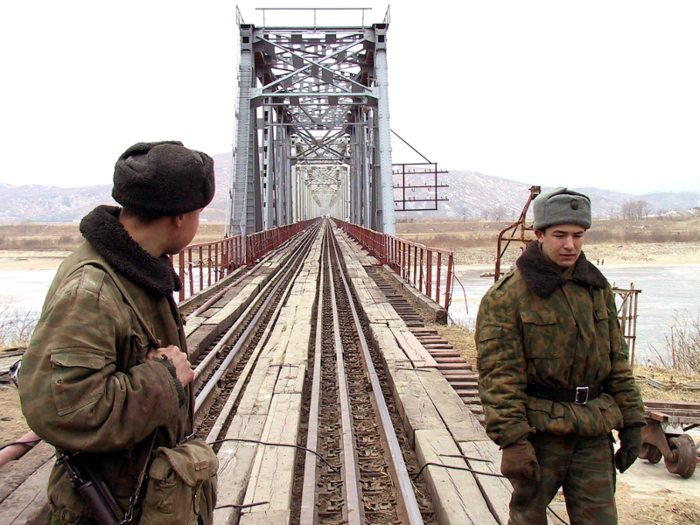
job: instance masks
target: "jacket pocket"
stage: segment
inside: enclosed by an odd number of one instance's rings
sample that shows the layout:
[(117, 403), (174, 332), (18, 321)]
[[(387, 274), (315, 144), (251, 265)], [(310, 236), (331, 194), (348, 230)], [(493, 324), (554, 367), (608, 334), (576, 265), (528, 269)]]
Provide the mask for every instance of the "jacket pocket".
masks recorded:
[(561, 404), (550, 400), (542, 399), (528, 396), (526, 405), (528, 411), (532, 411), (546, 413), (551, 419), (563, 418), (565, 414), (565, 410)]
[(524, 342), (524, 350), (527, 358), (538, 359), (556, 359), (560, 357), (560, 352), (558, 346), (555, 342), (557, 315), (555, 311), (551, 310), (523, 310), (520, 315), (523, 326)]
[(609, 433), (615, 428), (619, 428), (623, 425), (623, 420), (621, 412), (611, 395), (604, 393), (604, 394), (583, 406), (576, 406), (572, 409), (576, 412), (577, 428), (577, 435), (585, 437), (598, 437)]
[(596, 343), (600, 354), (609, 354), (611, 350), (610, 331), (609, 327), (610, 317), (607, 307), (601, 295), (600, 294), (594, 298), (594, 314), (596, 337)]
[(129, 357), (129, 362), (128, 367), (125, 368), (125, 371), (132, 367), (147, 361), (147, 354), (151, 346), (148, 337), (143, 333), (132, 328), (131, 335), (131, 354)]
[(561, 404), (550, 400), (542, 399), (528, 396), (526, 404), (527, 412), (527, 416), (529, 424), (540, 432), (554, 433), (560, 435), (571, 431), (568, 423), (565, 418), (565, 409)]
[(52, 382), (51, 386), (53, 399), (59, 416), (63, 416), (93, 403), (104, 395), (104, 378), (100, 372), (105, 366), (105, 355), (82, 351), (75, 349), (62, 349), (51, 352), (52, 372)]
[(478, 344), (477, 369), (481, 371), (486, 371), (495, 368), (498, 361), (498, 341), (502, 336), (502, 326), (486, 326), (479, 330), (477, 337)]
[(604, 394), (597, 399), (599, 402), (598, 407), (602, 416), (602, 419), (605, 424), (604, 433), (610, 433), (613, 429), (622, 427), (623, 423), (623, 417), (621, 411), (610, 394)]

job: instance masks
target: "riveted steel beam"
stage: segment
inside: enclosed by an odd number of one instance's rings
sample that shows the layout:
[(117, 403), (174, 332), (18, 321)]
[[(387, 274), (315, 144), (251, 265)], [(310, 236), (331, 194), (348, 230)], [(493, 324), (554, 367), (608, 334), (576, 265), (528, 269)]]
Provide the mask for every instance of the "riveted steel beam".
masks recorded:
[(312, 213), (328, 213), (329, 209), (361, 225), (391, 233), (395, 232), (391, 163), (386, 45), (387, 20), (381, 24), (366, 26), (320, 27), (316, 25), (299, 27), (259, 26), (238, 22), (241, 34), (235, 156), (229, 224), (232, 232), (245, 234), (310, 218)]

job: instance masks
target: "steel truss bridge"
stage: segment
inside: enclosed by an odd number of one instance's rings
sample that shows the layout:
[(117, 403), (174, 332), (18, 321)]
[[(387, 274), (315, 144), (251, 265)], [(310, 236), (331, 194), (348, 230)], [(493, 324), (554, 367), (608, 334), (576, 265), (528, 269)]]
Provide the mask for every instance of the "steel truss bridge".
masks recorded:
[[(387, 38), (390, 16), (388, 9), (382, 23), (364, 24), (365, 8), (347, 9), (343, 16), (362, 18), (358, 26), (318, 27), (315, 22), (319, 11), (340, 11), (332, 8), (312, 9), (287, 9), (289, 15), (293, 11), (313, 12), (313, 24), (295, 27), (261, 26), (245, 23), (239, 12), (240, 47), (234, 157), (226, 236), (246, 235), (328, 214), (346, 221), (388, 234), (395, 234), (394, 187), (392, 180), (392, 154), (388, 89)], [(279, 9), (261, 8), (264, 20), (267, 12)]]

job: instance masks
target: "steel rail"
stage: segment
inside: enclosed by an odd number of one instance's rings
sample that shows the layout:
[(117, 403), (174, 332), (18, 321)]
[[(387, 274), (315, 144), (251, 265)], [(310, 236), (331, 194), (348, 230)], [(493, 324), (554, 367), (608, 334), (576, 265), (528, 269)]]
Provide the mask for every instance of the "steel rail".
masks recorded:
[(298, 273), (300, 265), (296, 268), (293, 262), (301, 258), (301, 256), (308, 253), (308, 248), (317, 232), (311, 229), (305, 238), (300, 243), (298, 251), (282, 275), (278, 275), (272, 288), (262, 304), (255, 314), (246, 328), (216, 371), (209, 379), (195, 399), (195, 416), (199, 417), (201, 408), (210, 405), (217, 393), (216, 388), (219, 381), (226, 372), (241, 348), (247, 344), (250, 336), (258, 327), (258, 323), (265, 314), (271, 302), (275, 296), (279, 288), (286, 280), (288, 275), (294, 270)]
[(332, 270), (332, 262), (330, 248), (326, 254), (328, 263), (331, 301), (332, 306), (334, 343), (336, 358), (336, 372), (338, 384), (338, 395), (341, 413), (341, 430), (342, 452), (344, 471), (344, 483), (346, 518), (348, 525), (361, 525), (365, 522), (364, 517), (364, 505), (362, 499), (362, 492), (359, 483), (360, 478), (358, 461), (355, 455), (355, 450), (351, 403), (349, 395), (347, 379), (345, 370), (338, 312)]
[(186, 317), (188, 320), (192, 318), (197, 317), (206, 311), (223, 296), (234, 286), (257, 270), (262, 263), (258, 263), (247, 271), (239, 276), (231, 283), (225, 286), (225, 287), (210, 298)]
[[(322, 356), (323, 306), (325, 280), (324, 279), (323, 265), (320, 265), (319, 285), (317, 297), (317, 313), (314, 358), (314, 368), (311, 389), (311, 399), (309, 413), (306, 448), (317, 451), (319, 432), (319, 422), (321, 391)], [(309, 524), (317, 523), (316, 518), (316, 508), (317, 459), (312, 453), (307, 453), (305, 458), (302, 495), (300, 513), (300, 523)], [(322, 248), (321, 261), (323, 261), (325, 253), (325, 242), (328, 231), (327, 226), (324, 230), (324, 241)]]
[[(257, 362), (258, 358), (269, 338), (270, 334), (283, 307), (290, 293), (296, 277), (288, 281), (286, 290), (284, 291), (283, 296), (277, 304), (269, 322), (262, 333), (259, 341), (241, 372), (222, 409), (210, 431), (206, 439), (207, 443), (211, 445), (214, 441), (218, 440), (240, 395), (244, 388), (249, 376)], [(295, 268), (297, 276), (303, 265), (299, 265)], [(309, 246), (315, 234), (308, 236)], [(285, 281), (284, 277), (280, 277), (280, 282)], [(276, 292), (274, 290), (270, 296), (274, 296)], [(305, 254), (308, 256), (308, 249)]]
[(332, 243), (338, 265), (341, 270), (340, 275), (347, 294), (350, 308), (356, 328), (359, 341), (361, 345), (367, 371), (369, 377), (379, 413), (379, 426), (388, 446), (392, 465), (394, 469), (395, 478), (401, 497), (401, 503), (406, 514), (407, 522), (412, 525), (420, 525), (424, 523), (415, 495), (413, 487), (393, 425), (372, 360), (371, 356), (353, 300), (353, 296), (340, 262), (341, 258), (336, 244)]
[[(264, 259), (248, 269), (238, 277), (231, 283), (227, 285), (195, 310), (186, 316), (188, 320), (198, 316), (205, 312), (234, 286), (257, 271), (265, 262)], [(290, 238), (273, 250), (269, 251), (267, 255), (270, 255), (284, 249), (289, 244), (293, 242), (295, 238)], [(310, 235), (314, 228), (319, 228), (317, 227), (313, 226), (309, 231), (303, 230), (301, 231), (306, 235)], [(285, 266), (289, 263), (285, 260)]]
[[(195, 392), (199, 391), (204, 379), (209, 376), (216, 365), (216, 360), (230, 339), (253, 314), (257, 309), (270, 288), (276, 280), (272, 278), (263, 288), (250, 303), (224, 335), (214, 348), (207, 352), (205, 356), (195, 369), (195, 376), (192, 384)], [(247, 271), (232, 283), (222, 290), (187, 317), (188, 320), (203, 313), (233, 287), (261, 267), (265, 261), (261, 261)], [(283, 270), (296, 262), (298, 252), (292, 249), (292, 253), (285, 259), (280, 269)], [(313, 226), (309, 231), (303, 230), (304, 234), (301, 243), (306, 239), (314, 238), (313, 231), (318, 226)], [(288, 244), (294, 242), (293, 238), (287, 240), (272, 252), (279, 251)]]
[[(195, 377), (193, 381), (193, 388), (198, 391), (204, 378), (211, 373), (212, 368), (216, 365), (216, 360), (222, 350), (228, 343), (231, 338), (245, 323), (249, 321), (262, 305), (264, 311), (270, 302), (263, 302), (265, 298), (269, 297), (270, 293), (274, 294), (277, 289), (274, 284), (278, 282), (276, 279), (271, 279), (250, 303), (245, 309), (212, 350), (208, 352), (204, 358), (195, 369)], [(288, 269), (292, 267), (298, 260), (303, 249), (303, 243), (309, 240), (308, 234), (301, 241), (299, 250), (294, 250), (284, 262), (278, 274), (282, 274), (282, 280), (287, 275)], [(237, 353), (243, 345), (235, 345), (229, 352)], [(251, 332), (244, 332), (245, 336), (244, 341)], [(257, 268), (263, 263), (259, 263), (253, 269)], [(256, 321), (260, 316), (252, 318)], [(245, 275), (250, 274), (253, 270)], [(273, 287), (275, 288), (270, 292)]]

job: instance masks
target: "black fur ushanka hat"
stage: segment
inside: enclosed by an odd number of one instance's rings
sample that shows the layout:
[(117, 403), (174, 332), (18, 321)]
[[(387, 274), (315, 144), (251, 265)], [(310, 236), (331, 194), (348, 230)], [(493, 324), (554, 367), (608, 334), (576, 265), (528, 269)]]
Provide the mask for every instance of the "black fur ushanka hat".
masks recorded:
[(173, 216), (187, 213), (204, 207), (210, 203), (214, 196), (215, 188), (214, 167), (212, 158), (204, 153), (186, 148), (180, 141), (165, 141), (152, 143), (137, 143), (126, 150), (120, 157), (115, 165), (114, 182), (112, 197), (126, 209), (140, 216), (147, 217)]

